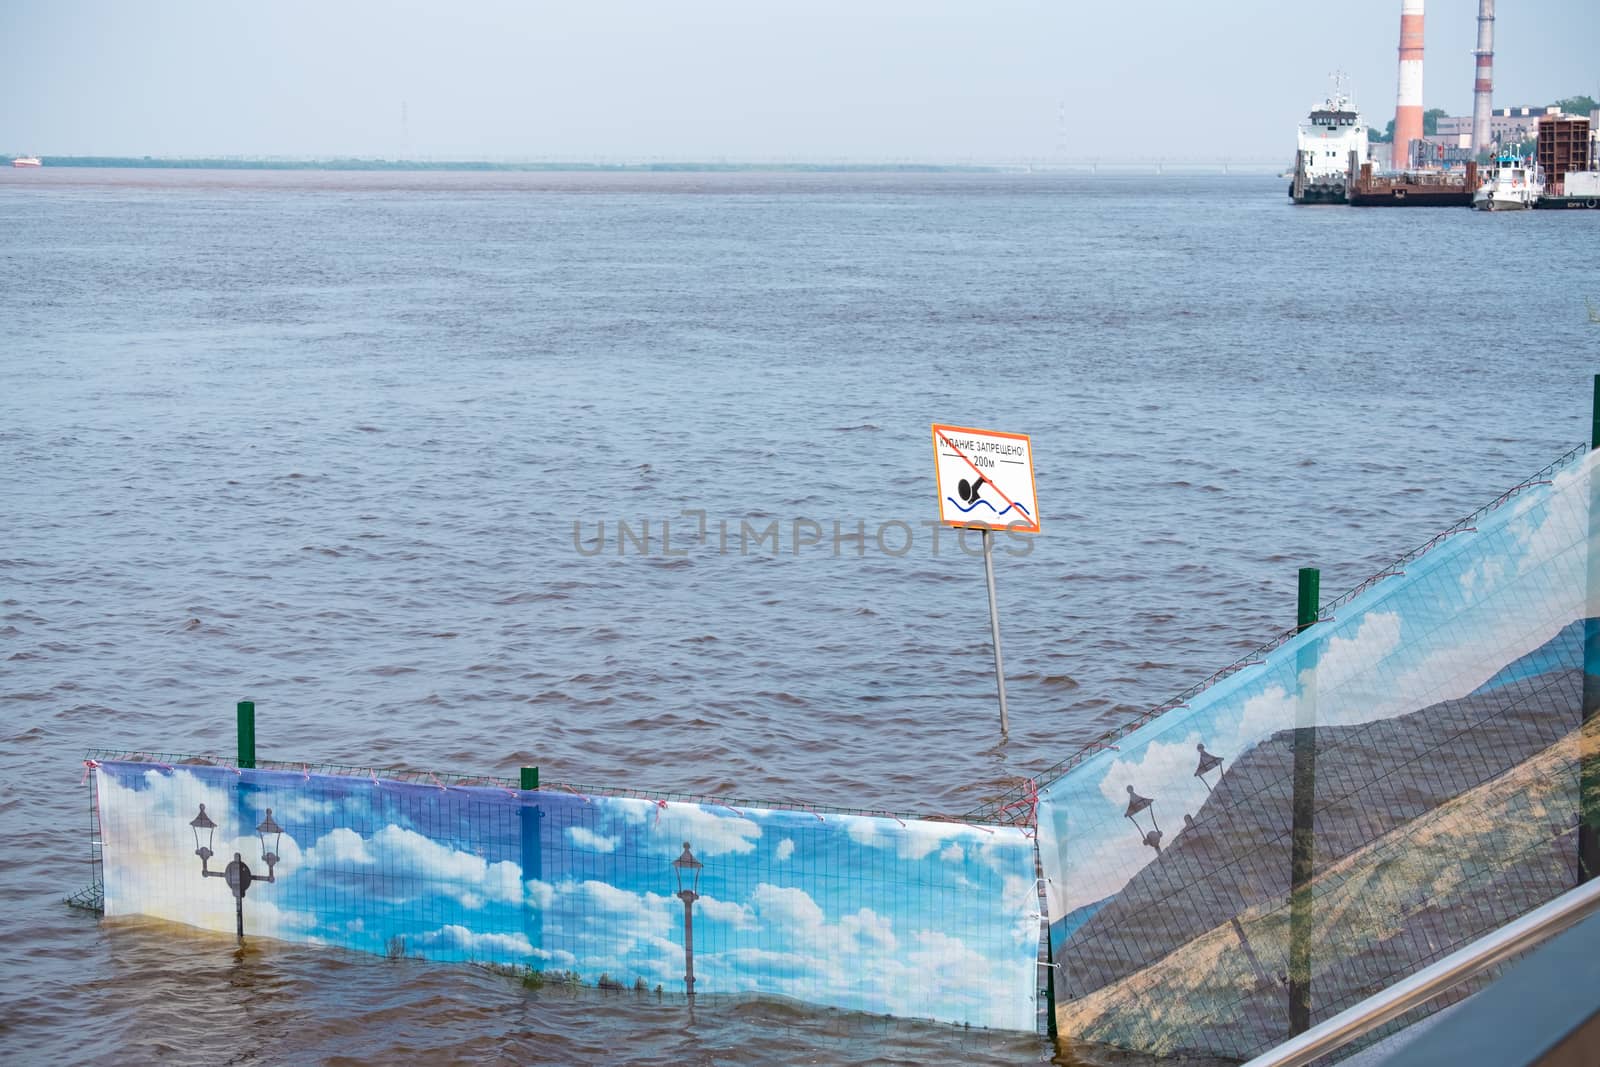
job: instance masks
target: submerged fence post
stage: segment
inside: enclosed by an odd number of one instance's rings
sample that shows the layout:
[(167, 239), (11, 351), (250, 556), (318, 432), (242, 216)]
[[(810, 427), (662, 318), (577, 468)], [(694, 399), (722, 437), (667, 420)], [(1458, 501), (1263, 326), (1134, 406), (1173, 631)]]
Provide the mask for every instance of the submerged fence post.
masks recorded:
[[(1304, 1033), (1311, 1025), (1311, 945), (1313, 933), (1312, 896), (1313, 891), (1316, 730), (1316, 650), (1308, 643), (1297, 655), (1297, 676), (1300, 686), (1293, 746), (1293, 773), (1289, 944), (1288, 959), (1289, 1035)], [(1320, 574), (1317, 568), (1299, 569), (1297, 627), (1301, 632), (1318, 621)]]
[[(538, 805), (523, 796), (519, 805), (520, 853), (521, 877), (524, 887), (530, 882), (543, 882), (542, 855), (539, 823), (544, 814)], [(542, 909), (530, 898), (522, 906), (524, 933), (532, 950), (542, 949)], [(537, 791), (539, 787), (539, 771), (537, 767), (521, 767), (519, 787), (525, 792)]]
[[(1595, 721), (1600, 717), (1600, 621), (1594, 615), (1596, 601), (1600, 596), (1600, 560), (1594, 550), (1597, 520), (1600, 515), (1600, 486), (1591, 472), (1588, 497), (1588, 517), (1586, 547), (1586, 576), (1583, 615), (1583, 636), (1582, 711), (1579, 738), (1579, 775), (1578, 880), (1580, 884), (1600, 875), (1600, 722)], [(1600, 373), (1594, 377), (1591, 440), (1591, 450), (1600, 449)]]
[(239, 701), (237, 705), (237, 766), (242, 769), (254, 769), (256, 764), (255, 704), (251, 701)]

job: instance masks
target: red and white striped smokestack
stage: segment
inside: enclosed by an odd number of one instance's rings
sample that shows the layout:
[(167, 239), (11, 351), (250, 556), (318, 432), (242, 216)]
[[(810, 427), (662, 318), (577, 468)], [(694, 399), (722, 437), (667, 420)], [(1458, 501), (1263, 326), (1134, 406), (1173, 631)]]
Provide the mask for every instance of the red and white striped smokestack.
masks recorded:
[(1472, 135), (1472, 148), (1475, 153), (1487, 150), (1491, 144), (1491, 122), (1493, 87), (1493, 74), (1494, 0), (1480, 0), (1479, 8), (1476, 56), (1476, 72)]
[(1423, 137), (1423, 40), (1424, 0), (1402, 0), (1397, 106), (1391, 164), (1395, 170), (1407, 169), (1410, 141)]

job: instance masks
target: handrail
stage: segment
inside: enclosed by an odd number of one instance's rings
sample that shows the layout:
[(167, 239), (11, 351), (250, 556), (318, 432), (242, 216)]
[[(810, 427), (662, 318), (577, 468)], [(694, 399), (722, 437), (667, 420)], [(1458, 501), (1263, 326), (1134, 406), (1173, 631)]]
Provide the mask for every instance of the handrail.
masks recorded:
[(1600, 910), (1600, 877), (1569, 891), (1414, 974), (1249, 1061), (1243, 1067), (1303, 1067), (1512, 956), (1537, 945)]

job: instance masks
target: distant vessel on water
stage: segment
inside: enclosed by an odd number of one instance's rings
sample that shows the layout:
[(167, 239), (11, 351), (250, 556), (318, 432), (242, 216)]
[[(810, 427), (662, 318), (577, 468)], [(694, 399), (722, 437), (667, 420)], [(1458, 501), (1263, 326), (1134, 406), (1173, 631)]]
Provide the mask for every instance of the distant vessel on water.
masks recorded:
[(40, 158), (33, 156), (23, 156), (12, 159), (12, 166), (20, 168), (25, 167), (38, 167), (42, 166)]
[(1367, 127), (1343, 86), (1343, 76), (1335, 74), (1333, 88), (1326, 100), (1311, 110), (1307, 120), (1298, 127), (1297, 151), (1289, 195), (1296, 204), (1346, 203), (1356, 168), (1366, 159), (1368, 151)]
[(1498, 156), (1473, 197), (1473, 208), (1491, 211), (1524, 210), (1533, 208), (1542, 194), (1544, 186), (1533, 160), (1514, 154)]

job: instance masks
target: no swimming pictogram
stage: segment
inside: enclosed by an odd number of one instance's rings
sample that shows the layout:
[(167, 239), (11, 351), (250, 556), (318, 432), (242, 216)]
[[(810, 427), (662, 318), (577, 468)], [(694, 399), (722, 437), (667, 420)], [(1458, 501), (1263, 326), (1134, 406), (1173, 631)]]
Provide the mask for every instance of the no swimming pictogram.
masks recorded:
[(936, 424), (932, 425), (941, 521), (948, 525), (964, 527), (1007, 527), (1018, 532), (1040, 532), (1030, 440), (1027, 435)]

